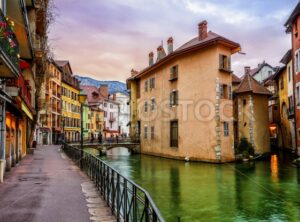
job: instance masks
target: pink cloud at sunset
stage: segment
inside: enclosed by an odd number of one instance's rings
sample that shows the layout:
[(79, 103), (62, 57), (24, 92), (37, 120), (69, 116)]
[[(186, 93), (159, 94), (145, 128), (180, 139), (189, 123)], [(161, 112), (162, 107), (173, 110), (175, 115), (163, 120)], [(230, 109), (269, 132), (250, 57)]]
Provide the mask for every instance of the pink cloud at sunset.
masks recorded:
[(125, 1), (111, 0), (55, 0), (58, 15), (50, 33), (50, 40), (54, 51), (55, 59), (70, 60), (74, 73), (100, 80), (119, 80), (124, 82), (129, 75), (132, 68), (139, 70), (145, 68), (148, 63), (148, 53), (152, 51), (156, 52), (156, 48), (163, 42), (165, 47), (167, 38), (173, 36), (175, 49), (191, 39), (197, 35), (197, 24), (204, 19), (208, 21), (208, 29), (241, 44), (243, 52), (247, 55), (237, 55), (232, 58), (233, 69), (237, 75), (241, 75), (244, 66), (255, 66), (263, 60), (274, 66), (279, 65), (279, 61), (286, 51), (291, 47), (290, 36), (286, 34), (283, 24), (296, 4), (298, 0), (276, 0), (272, 1), (250, 0), (230, 0), (226, 1), (212, 0), (208, 1), (200, 0), (154, 0), (150, 1), (140, 0), (129, 0)]

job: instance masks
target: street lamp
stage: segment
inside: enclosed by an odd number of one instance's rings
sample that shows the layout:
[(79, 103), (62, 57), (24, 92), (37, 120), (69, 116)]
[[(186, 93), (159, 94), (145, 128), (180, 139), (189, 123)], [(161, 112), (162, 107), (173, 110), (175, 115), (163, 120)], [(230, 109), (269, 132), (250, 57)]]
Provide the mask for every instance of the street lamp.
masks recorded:
[(81, 126), (81, 132), (80, 137), (81, 135), (80, 144), (80, 149), (81, 147), (80, 154), (80, 166), (82, 170), (83, 166), (83, 108), (84, 104), (86, 101), (87, 95), (84, 90), (81, 90), (79, 94), (79, 101), (81, 106), (80, 107)]

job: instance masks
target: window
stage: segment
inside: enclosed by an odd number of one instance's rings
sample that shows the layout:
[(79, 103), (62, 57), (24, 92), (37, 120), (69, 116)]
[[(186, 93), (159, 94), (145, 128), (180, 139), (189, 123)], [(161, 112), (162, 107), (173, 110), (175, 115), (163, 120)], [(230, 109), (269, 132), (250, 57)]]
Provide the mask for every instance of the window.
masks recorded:
[(232, 100), (232, 86), (230, 85), (228, 85), (228, 99)]
[(145, 101), (144, 106), (144, 112), (148, 112), (148, 103), (149, 102)]
[(227, 85), (223, 84), (220, 84), (220, 99), (224, 99), (231, 98), (229, 96), (229, 92), (231, 95), (231, 91), (230, 93), (228, 89), (227, 90)]
[(151, 110), (154, 111), (155, 109), (156, 103), (155, 98), (152, 98), (151, 101)]
[(148, 92), (148, 80), (145, 81), (145, 87), (144, 85), (145, 92)]
[(280, 88), (283, 89), (284, 89), (284, 79), (282, 77), (280, 80)]
[(272, 75), (272, 71), (270, 71), (272, 70), (268, 71), (268, 76), (271, 76)]
[(178, 105), (178, 91), (177, 90), (173, 90), (170, 94), (170, 106), (174, 106)]
[(295, 54), (295, 71), (298, 72), (300, 71), (300, 54), (299, 56), (300, 51), (298, 50)]
[(246, 106), (247, 102), (247, 100), (245, 99), (243, 99), (243, 106)]
[(171, 67), (170, 72), (170, 81), (177, 80), (178, 78), (178, 65), (174, 65), (176, 66)]
[(151, 126), (151, 140), (155, 139), (154, 138), (154, 126)]
[(300, 106), (300, 86), (299, 85), (296, 87), (297, 91), (297, 106)]
[(231, 58), (229, 56), (223, 55), (220, 54), (219, 57), (219, 69), (226, 70), (226, 71), (230, 71), (231, 69)]
[(144, 139), (147, 139), (147, 133), (148, 127), (146, 126), (144, 126)]
[(170, 146), (173, 147), (178, 147), (178, 120), (174, 120), (170, 122)]
[(294, 103), (293, 96), (289, 96), (288, 99), (288, 110), (290, 114), (294, 114)]
[(107, 113), (108, 112), (104, 111), (104, 117), (107, 117)]
[(229, 136), (229, 126), (228, 122), (224, 122), (223, 124), (224, 136)]
[(288, 70), (288, 80), (290, 83), (291, 79), (291, 67), (289, 65)]
[(113, 104), (110, 104), (110, 108), (113, 109)]
[(149, 80), (150, 82), (150, 90), (154, 89), (155, 87), (155, 78), (154, 77)]

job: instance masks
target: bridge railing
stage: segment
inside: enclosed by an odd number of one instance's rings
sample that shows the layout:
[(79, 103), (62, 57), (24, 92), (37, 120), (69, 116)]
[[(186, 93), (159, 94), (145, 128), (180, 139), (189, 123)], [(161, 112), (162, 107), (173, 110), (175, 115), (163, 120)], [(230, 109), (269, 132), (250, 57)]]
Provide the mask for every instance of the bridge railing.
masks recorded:
[(82, 169), (90, 178), (95, 184), (95, 185), (105, 200), (107, 204), (111, 209), (113, 214), (117, 217), (118, 221), (143, 221), (147, 222), (156, 221), (164, 221), (164, 220), (154, 202), (146, 190), (145, 190), (131, 180), (123, 176), (96, 156), (84, 151), (82, 159), (81, 158), (81, 150), (64, 143), (63, 148), (64, 152), (76, 163), (79, 165), (82, 160)]

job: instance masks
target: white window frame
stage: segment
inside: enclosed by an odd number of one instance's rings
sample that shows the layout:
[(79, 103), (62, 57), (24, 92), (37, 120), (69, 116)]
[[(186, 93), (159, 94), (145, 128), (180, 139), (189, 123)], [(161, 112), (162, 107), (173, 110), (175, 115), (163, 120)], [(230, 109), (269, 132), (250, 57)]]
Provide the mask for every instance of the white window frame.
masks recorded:
[(299, 49), (295, 51), (295, 62), (294, 67), (295, 65), (295, 69), (296, 75), (300, 70), (300, 52), (299, 54), (300, 50), (300, 49)]
[(300, 83), (296, 83), (296, 101), (297, 103), (296, 102), (297, 109), (300, 109)]

